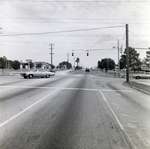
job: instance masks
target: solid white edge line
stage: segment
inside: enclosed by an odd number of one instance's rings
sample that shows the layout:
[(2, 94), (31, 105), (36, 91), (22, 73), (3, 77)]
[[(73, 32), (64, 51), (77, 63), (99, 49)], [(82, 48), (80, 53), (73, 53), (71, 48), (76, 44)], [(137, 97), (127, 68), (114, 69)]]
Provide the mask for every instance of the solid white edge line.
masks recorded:
[(14, 116), (12, 117), (0, 124), (0, 129), (2, 127), (16, 118), (27, 111), (28, 110), (32, 108), (33, 107), (46, 98), (54, 93), (58, 90), (60, 89), (58, 88), (49, 94), (45, 96), (39, 100), (35, 102), (35, 103), (26, 108)]
[(127, 134), (119, 120), (112, 109), (104, 95), (100, 89), (99, 91), (103, 99), (106, 103), (110, 110), (112, 114), (116, 120), (118, 124), (119, 125), (121, 130), (123, 134), (131, 149), (135, 149), (135, 147), (131, 141), (131, 140)]

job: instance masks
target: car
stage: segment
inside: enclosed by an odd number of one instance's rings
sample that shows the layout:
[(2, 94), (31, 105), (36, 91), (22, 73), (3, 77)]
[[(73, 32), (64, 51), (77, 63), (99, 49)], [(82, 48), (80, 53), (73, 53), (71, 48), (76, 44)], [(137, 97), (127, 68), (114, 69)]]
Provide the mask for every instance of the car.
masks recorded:
[(48, 77), (53, 76), (56, 74), (53, 72), (48, 72), (47, 70), (43, 69), (33, 69), (28, 72), (23, 72), (19, 74), (26, 79), (27, 78), (39, 77), (43, 77), (50, 78)]
[(87, 68), (86, 67), (85, 72), (90, 72), (90, 70), (91, 69)]
[(150, 74), (133, 74), (132, 77), (136, 79), (150, 79)]

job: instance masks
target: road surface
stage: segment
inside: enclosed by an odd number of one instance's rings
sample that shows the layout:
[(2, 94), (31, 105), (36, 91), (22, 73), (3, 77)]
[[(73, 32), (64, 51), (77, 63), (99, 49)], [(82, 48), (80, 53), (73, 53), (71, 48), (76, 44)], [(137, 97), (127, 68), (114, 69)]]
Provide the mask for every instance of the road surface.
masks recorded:
[(25, 79), (18, 75), (14, 76), (1, 76), (0, 79), (0, 148), (3, 149), (150, 149), (150, 99), (148, 95), (137, 91), (122, 85), (124, 79), (110, 77), (105, 74), (97, 75), (98, 72), (85, 72), (82, 70), (68, 73), (56, 73), (56, 76), (49, 78), (41, 78)]

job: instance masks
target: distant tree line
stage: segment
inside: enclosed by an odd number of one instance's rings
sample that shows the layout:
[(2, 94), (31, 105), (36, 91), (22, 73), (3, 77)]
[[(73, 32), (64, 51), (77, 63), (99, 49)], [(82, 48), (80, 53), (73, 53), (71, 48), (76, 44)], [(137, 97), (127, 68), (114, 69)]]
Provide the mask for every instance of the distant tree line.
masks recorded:
[(58, 64), (60, 65), (56, 66), (61, 69), (68, 69), (72, 68), (72, 64), (67, 61), (64, 61)]
[[(130, 47), (129, 48), (129, 66), (130, 70), (134, 71), (138, 71), (142, 70), (141, 67), (143, 65), (145, 65), (146, 69), (149, 70), (150, 70), (150, 51), (146, 51), (146, 59), (145, 57), (142, 61), (139, 57), (140, 55), (134, 48)], [(105, 69), (107, 71), (108, 69), (111, 70), (115, 68), (115, 66), (119, 66), (115, 64), (114, 60), (113, 60), (109, 58), (105, 58), (100, 61), (98, 61), (98, 68), (103, 69)], [(123, 55), (122, 54), (120, 59), (119, 61), (120, 65), (120, 69), (122, 69), (126, 68), (126, 48)]]
[[(34, 67), (34, 63), (32, 61), (24, 62), (20, 62), (17, 60), (11, 61), (13, 60), (9, 60), (4, 56), (5, 57), (0, 57), (0, 69), (8, 69), (6, 68), (17, 70), (18, 69), (22, 69), (20, 67), (22, 64), (22, 68), (33, 68)], [(40, 64), (40, 61), (37, 65), (37, 68), (41, 68), (43, 64), (42, 65), (42, 61)], [(53, 66), (52, 64), (52, 68), (55, 68), (54, 64)]]
[(2, 69), (11, 68), (15, 69), (15, 70), (20, 68), (20, 62), (17, 60), (11, 61), (13, 60), (9, 60), (4, 56), (5, 57), (0, 57), (0, 68)]

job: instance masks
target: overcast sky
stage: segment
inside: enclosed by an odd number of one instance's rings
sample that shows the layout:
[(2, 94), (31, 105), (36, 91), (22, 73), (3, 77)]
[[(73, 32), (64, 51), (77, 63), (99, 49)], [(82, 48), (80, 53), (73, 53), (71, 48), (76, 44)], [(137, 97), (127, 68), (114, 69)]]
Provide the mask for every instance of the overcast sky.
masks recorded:
[[(96, 66), (98, 61), (104, 58), (112, 58), (117, 64), (118, 58), (117, 48), (112, 48), (117, 46), (117, 40), (119, 40), (120, 47), (123, 46), (123, 52), (125, 48), (125, 24), (129, 24), (129, 46), (136, 48), (145, 48), (150, 47), (150, 0), (81, 0), (83, 1), (77, 0), (0, 0), (0, 57), (6, 56), (9, 59), (13, 60), (26, 61), (26, 59), (31, 59), (34, 61), (42, 61), (51, 62), (50, 52), (50, 48), (49, 44), (53, 44), (53, 64), (56, 65), (63, 61), (67, 61), (67, 56), (69, 52), (69, 60), (74, 66), (74, 57), (72, 57), (72, 49), (74, 51), (75, 60), (78, 56), (82, 65), (86, 67)], [(146, 54), (146, 49), (137, 49), (142, 59)], [(89, 51), (89, 56), (86, 56), (88, 49)], [(91, 50), (96, 49), (98, 50)]]

